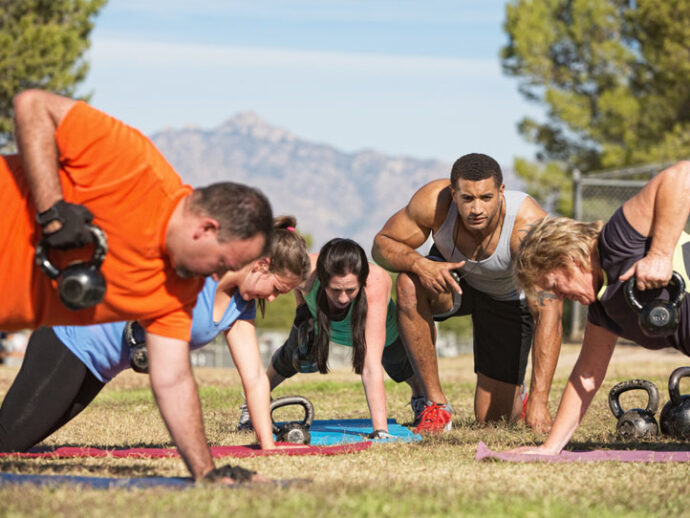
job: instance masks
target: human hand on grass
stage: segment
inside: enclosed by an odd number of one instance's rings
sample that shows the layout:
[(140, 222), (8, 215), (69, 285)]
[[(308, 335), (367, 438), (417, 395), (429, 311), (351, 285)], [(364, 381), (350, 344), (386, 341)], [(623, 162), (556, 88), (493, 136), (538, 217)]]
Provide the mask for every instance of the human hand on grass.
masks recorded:
[(546, 434), (550, 431), (553, 423), (552, 417), (545, 405), (536, 403), (531, 398), (527, 404), (525, 415), (525, 421), (528, 426), (538, 433)]
[(559, 452), (553, 450), (542, 445), (540, 446), (524, 446), (509, 450), (505, 451), (505, 453), (517, 454), (540, 455), (557, 455)]
[(201, 478), (201, 482), (208, 483), (213, 483), (227, 485), (255, 482), (268, 482), (272, 480), (254, 471), (243, 468), (238, 465), (233, 466), (228, 464), (213, 469), (207, 473)]

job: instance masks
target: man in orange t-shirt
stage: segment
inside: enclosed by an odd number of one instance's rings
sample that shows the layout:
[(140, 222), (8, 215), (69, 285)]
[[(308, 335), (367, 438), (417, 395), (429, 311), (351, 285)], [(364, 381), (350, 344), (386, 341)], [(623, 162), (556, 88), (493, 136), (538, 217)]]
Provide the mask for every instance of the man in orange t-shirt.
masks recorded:
[[(151, 385), (164, 420), (192, 475), (198, 479), (215, 469), (204, 434), (199, 399), (189, 363), (189, 341), (192, 310), (206, 275), (221, 275), (228, 270), (236, 270), (263, 254), (270, 241), (273, 219), (269, 202), (258, 190), (228, 182), (193, 190), (183, 182), (151, 142), (138, 131), (80, 101), (37, 90), (28, 90), (14, 97), (15, 133), (19, 155), (0, 157), (0, 204), (6, 216), (0, 221), (0, 329), (9, 330), (61, 324), (79, 325), (137, 319), (146, 329)], [(107, 286), (103, 301), (92, 307), (75, 311), (65, 308), (58, 295), (55, 283), (35, 265), (34, 254), (39, 239), (49, 251), (50, 258), (60, 269), (76, 259), (89, 260), (92, 255), (90, 221), (106, 233), (109, 248), (101, 269)]]

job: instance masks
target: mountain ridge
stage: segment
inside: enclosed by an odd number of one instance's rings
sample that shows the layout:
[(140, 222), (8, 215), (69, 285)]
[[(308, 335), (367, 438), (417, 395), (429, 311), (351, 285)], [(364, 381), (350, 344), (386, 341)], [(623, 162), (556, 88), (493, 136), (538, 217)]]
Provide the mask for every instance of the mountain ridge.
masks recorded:
[[(374, 236), (389, 217), (405, 205), (416, 190), (431, 180), (448, 177), (452, 164), (439, 160), (387, 155), (370, 149), (353, 152), (344, 152), (329, 144), (308, 141), (285, 129), (272, 125), (253, 111), (242, 111), (227, 119), (215, 128), (207, 129), (191, 125), (180, 128), (166, 128), (153, 134), (150, 138), (184, 180), (192, 186), (200, 186), (221, 181), (234, 181), (249, 184), (262, 190), (271, 201), (275, 214), (292, 214), (297, 218), (299, 231), (312, 235), (314, 250), (333, 237), (349, 237), (359, 242), (369, 254)], [(517, 183), (510, 169), (503, 168), (507, 186)]]

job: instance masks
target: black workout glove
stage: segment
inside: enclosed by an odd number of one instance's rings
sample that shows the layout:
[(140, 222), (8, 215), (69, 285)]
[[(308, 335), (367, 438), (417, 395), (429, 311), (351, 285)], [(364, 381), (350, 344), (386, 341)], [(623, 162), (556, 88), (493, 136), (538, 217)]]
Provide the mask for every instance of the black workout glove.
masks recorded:
[(63, 249), (78, 248), (87, 244), (93, 242), (93, 236), (87, 225), (93, 221), (93, 215), (87, 207), (59, 200), (47, 210), (38, 214), (36, 219), (43, 229), (51, 222), (56, 220), (60, 222), (62, 226), (59, 230), (51, 233), (47, 233), (43, 232), (42, 242), (51, 248)]
[(243, 468), (237, 465), (233, 466), (228, 464), (214, 469), (207, 473), (201, 480), (205, 482), (216, 482), (221, 480), (227, 476), (236, 482), (247, 482), (251, 481), (252, 477), (257, 472)]

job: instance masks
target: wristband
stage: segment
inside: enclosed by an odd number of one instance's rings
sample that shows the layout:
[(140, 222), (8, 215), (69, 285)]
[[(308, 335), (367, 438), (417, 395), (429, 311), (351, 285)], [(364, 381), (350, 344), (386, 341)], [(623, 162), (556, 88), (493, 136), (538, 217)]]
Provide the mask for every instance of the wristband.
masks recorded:
[(57, 220), (61, 223), (63, 222), (62, 218), (60, 217), (56, 206), (59, 201), (43, 212), (37, 212), (36, 217), (37, 223), (44, 227), (52, 221)]
[(382, 429), (377, 429), (368, 435), (369, 440), (370, 439), (390, 439), (394, 438), (394, 436), (388, 432)]

